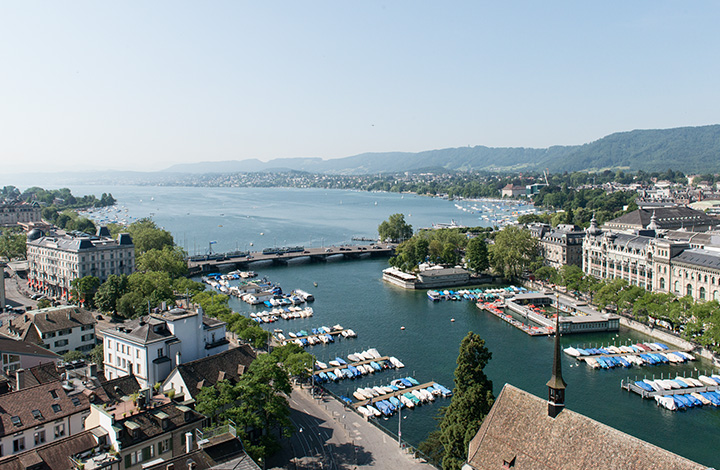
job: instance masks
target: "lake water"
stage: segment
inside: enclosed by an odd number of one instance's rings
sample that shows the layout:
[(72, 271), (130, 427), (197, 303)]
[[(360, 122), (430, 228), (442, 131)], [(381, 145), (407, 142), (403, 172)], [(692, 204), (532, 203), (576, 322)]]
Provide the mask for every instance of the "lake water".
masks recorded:
[[(287, 268), (256, 264), (251, 268), (279, 283), (285, 291), (299, 288), (315, 294), (313, 318), (278, 322), (269, 327), (290, 331), (337, 324), (356, 330), (359, 338), (342, 340), (330, 345), (310, 347), (309, 351), (324, 361), (373, 347), (382, 354), (395, 356), (407, 365), (401, 372), (383, 371), (372, 376), (331, 386), (334, 393), (350, 395), (357, 386), (380, 385), (400, 376), (412, 375), (422, 382), (434, 380), (452, 389), (454, 368), (460, 342), (469, 330), (483, 337), (493, 357), (486, 370), (497, 395), (507, 382), (543, 398), (548, 393), (545, 384), (551, 373), (553, 340), (542, 337), (532, 338), (466, 301), (430, 303), (424, 292), (407, 291), (383, 282), (380, 275), (388, 260), (373, 259), (360, 261), (334, 260), (324, 264), (292, 263)], [(73, 186), (74, 195), (112, 193), (130, 217), (151, 216), (159, 224), (172, 232), (177, 242), (193, 253), (204, 253), (212, 240), (216, 251), (266, 247), (288, 245), (316, 246), (349, 243), (352, 236), (375, 237), (379, 223), (395, 213), (405, 213), (407, 221), (417, 228), (453, 219), (463, 225), (484, 225), (482, 215), (458, 209), (453, 201), (409, 195), (332, 190), (220, 188), (115, 187)], [(709, 407), (672, 413), (620, 388), (621, 378), (676, 374), (698, 375), (695, 369), (711, 369), (709, 364), (699, 361), (689, 365), (606, 370), (594, 370), (563, 355), (563, 375), (567, 383), (566, 407), (706, 465), (720, 467), (720, 456), (714, 447), (720, 438), (720, 410)], [(403, 413), (402, 436), (414, 445), (420, 443), (434, 427), (437, 410), (450, 402), (442, 398), (433, 403)], [(561, 337), (562, 346), (650, 339), (631, 330), (622, 329), (619, 334), (599, 333)], [(231, 307), (244, 313), (259, 310), (232, 298)], [(397, 434), (398, 417), (379, 422)], [(501, 214), (525, 209), (512, 206)], [(586, 445), (603, 445), (595, 441)], [(468, 208), (471, 203), (458, 203)]]

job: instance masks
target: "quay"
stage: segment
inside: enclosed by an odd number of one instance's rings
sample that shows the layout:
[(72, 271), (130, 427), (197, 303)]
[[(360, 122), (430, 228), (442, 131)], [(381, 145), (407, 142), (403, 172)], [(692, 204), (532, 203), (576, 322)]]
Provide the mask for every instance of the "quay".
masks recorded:
[(381, 245), (349, 245), (337, 247), (335, 246), (319, 248), (307, 248), (302, 251), (266, 254), (261, 251), (255, 252), (216, 254), (206, 257), (209, 259), (199, 259), (195, 257), (188, 258), (187, 263), (189, 276), (217, 271), (220, 266), (230, 266), (238, 270), (246, 270), (251, 263), (267, 261), (280, 265), (287, 265), (290, 260), (302, 258), (307, 258), (312, 262), (325, 262), (332, 257), (341, 257), (348, 260), (361, 259), (367, 257), (391, 257), (394, 253), (396, 244), (385, 244)]
[(425, 389), (431, 386), (436, 385), (436, 382), (427, 382), (429, 383), (421, 384), (416, 386), (406, 387), (406, 388), (382, 395), (380, 395), (371, 399), (367, 399), (356, 402), (350, 405), (350, 406), (356, 410), (361, 406), (388, 399), (392, 397), (397, 397), (406, 393), (421, 389)]
[(323, 372), (333, 371), (337, 369), (347, 369), (349, 365), (356, 367), (360, 365), (370, 364), (372, 362), (378, 362), (391, 359), (388, 356), (383, 356), (378, 358), (374, 358), (370, 360), (365, 360), (357, 362), (348, 363), (348, 364), (337, 367), (331, 367), (315, 371), (313, 375), (318, 375)]

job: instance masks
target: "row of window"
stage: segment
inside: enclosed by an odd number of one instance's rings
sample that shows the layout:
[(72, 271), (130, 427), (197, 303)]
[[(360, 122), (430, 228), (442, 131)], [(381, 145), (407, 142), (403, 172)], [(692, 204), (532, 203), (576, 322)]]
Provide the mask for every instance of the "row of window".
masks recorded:
[[(25, 437), (21, 436), (13, 440), (13, 453), (16, 453), (24, 451), (26, 447), (25, 441)], [(34, 446), (38, 446), (44, 444), (46, 441), (46, 435), (45, 430), (39, 430), (34, 433)], [(65, 423), (60, 423), (54, 426), (54, 438), (57, 439), (65, 436)], [(2, 447), (0, 444), (0, 457), (2, 457)]]
[(155, 443), (142, 449), (132, 452), (125, 456), (125, 468), (129, 468), (142, 462), (147, 461), (155, 457), (157, 451), (157, 454), (162, 454), (172, 450), (172, 438), (168, 438), (157, 443), (157, 449)]

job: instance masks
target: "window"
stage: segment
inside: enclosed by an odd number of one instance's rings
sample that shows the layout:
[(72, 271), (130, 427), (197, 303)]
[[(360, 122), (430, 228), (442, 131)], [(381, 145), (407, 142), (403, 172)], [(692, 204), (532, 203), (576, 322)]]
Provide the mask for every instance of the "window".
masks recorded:
[(705, 300), (706, 296), (706, 291), (704, 287), (701, 287), (699, 291), (699, 297), (701, 300)]
[(159, 453), (164, 453), (169, 451), (172, 450), (172, 438), (168, 438), (158, 443), (158, 447)]
[(35, 446), (41, 445), (42, 444), (46, 442), (45, 432), (46, 431), (42, 430), (34, 433), (34, 442)]
[(42, 414), (39, 409), (36, 409), (32, 410), (33, 417), (38, 420), (42, 420), (44, 419)]
[(58, 395), (56, 390), (50, 390), (51, 397), (54, 399), (58, 399)]
[(63, 437), (65, 434), (65, 425), (64, 423), (60, 423), (54, 427), (54, 430), (55, 438)]
[(17, 427), (21, 427), (22, 426), (22, 422), (19, 416), (12, 416), (11, 419), (12, 424)]
[(52, 408), (55, 413), (57, 413), (61, 412), (61, 406), (58, 404), (54, 404), (53, 403)]
[(78, 397), (76, 396), (75, 396), (70, 399), (75, 407), (80, 406), (81, 403)]
[(24, 437), (16, 438), (13, 442), (13, 452), (15, 453), (23, 451), (25, 448), (25, 444)]
[(69, 340), (65, 339), (61, 340), (59, 340), (54, 343), (55, 348), (56, 347), (60, 347), (65, 346), (69, 344)]
[(159, 349), (158, 348), (157, 353), (158, 358), (160, 358), (164, 357), (164, 351), (163, 349)]
[(691, 284), (687, 284), (686, 289), (686, 295), (691, 296), (692, 296), (692, 286)]

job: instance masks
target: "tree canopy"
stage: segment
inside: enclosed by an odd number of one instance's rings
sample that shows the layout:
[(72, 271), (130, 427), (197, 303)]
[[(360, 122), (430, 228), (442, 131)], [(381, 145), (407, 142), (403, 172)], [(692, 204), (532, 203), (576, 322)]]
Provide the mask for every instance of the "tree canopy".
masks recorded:
[(390, 216), (388, 220), (382, 222), (378, 228), (378, 232), (380, 239), (384, 241), (389, 240), (393, 242), (399, 242), (411, 238), (413, 234), (412, 226), (406, 223), (404, 214), (397, 213)]
[(538, 257), (538, 241), (532, 236), (528, 230), (520, 228), (516, 226), (507, 226), (496, 235), (494, 244), (490, 249), (490, 263), (495, 271), (500, 275), (508, 279), (518, 279), (526, 269), (530, 269)]

